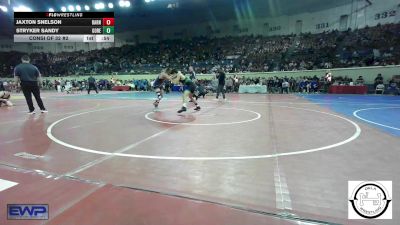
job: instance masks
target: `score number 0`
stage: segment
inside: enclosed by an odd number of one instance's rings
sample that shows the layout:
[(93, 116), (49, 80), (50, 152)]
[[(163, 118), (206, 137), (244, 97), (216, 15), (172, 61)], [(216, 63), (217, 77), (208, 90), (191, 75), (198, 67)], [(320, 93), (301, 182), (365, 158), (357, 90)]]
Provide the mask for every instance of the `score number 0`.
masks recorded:
[(103, 23), (103, 26), (114, 26), (114, 18), (103, 18), (103, 22), (102, 20)]

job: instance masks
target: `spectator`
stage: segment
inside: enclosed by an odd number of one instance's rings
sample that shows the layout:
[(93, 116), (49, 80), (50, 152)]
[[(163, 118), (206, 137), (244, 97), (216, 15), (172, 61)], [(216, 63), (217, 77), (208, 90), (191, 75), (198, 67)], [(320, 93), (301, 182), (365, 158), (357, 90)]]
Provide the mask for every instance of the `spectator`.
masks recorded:
[(233, 78), (233, 80), (234, 92), (238, 92), (239, 88), (240, 83), (239, 85), (239, 79), (236, 74), (235, 74)]
[(374, 81), (374, 87), (375, 89), (377, 85), (383, 83), (383, 79), (382, 74), (378, 74)]
[(364, 85), (364, 80), (362, 76), (359, 76), (357, 80), (356, 81), (356, 85)]
[(396, 82), (392, 79), (391, 81), (390, 79), (388, 90), (387, 90), (389, 94), (394, 95), (399, 95), (399, 87), (398, 87)]
[[(5, 87), (4, 86), (3, 81), (0, 80), (0, 91), (5, 91)], [(4, 83), (6, 82), (5, 80)]]
[(289, 92), (289, 82), (285, 79), (284, 81), (283, 79), (282, 86), (282, 93), (284, 93), (288, 94)]
[(189, 77), (192, 81), (197, 82), (196, 74), (193, 67), (191, 66), (190, 65), (189, 70), (190, 76)]
[(378, 83), (375, 89), (375, 94), (384, 94), (385, 89), (385, 85), (381, 82), (382, 83)]
[(318, 92), (319, 84), (318, 86), (318, 81), (317, 79), (313, 79), (310, 83), (310, 88), (311, 92), (316, 93)]
[[(400, 64), (400, 45), (399, 36), (400, 24), (388, 24), (343, 32), (334, 31), (315, 34), (310, 34), (274, 36), (247, 36), (212, 38), (200, 37), (193, 38), (189, 41), (183, 40), (167, 40), (154, 44), (145, 43), (137, 45), (128, 45), (85, 52), (81, 51), (56, 53), (33, 53), (29, 56), (42, 71), (44, 75), (58, 74), (60, 76), (76, 75), (90, 73), (100, 73), (119, 72), (136, 74), (153, 73), (166, 66), (177, 67), (188, 65), (198, 68), (198, 72), (205, 73), (211, 73), (215, 65), (219, 65), (228, 72), (257, 72), (309, 70), (316, 69), (324, 69), (361, 66), (380, 66)], [(1, 52), (0, 57), (6, 60), (0, 68), (0, 74), (6, 74), (11, 75), (11, 67), (17, 63), (18, 58), (23, 53), (13, 52)], [(256, 79), (253, 83), (258, 83)]]
[(233, 78), (228, 78), (226, 81), (226, 92), (232, 92), (233, 90)]

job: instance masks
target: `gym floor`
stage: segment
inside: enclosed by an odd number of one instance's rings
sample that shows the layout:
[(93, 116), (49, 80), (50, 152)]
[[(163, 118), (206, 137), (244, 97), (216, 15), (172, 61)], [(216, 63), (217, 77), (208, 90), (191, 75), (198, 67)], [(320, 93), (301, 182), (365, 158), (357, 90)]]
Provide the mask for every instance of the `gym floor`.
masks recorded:
[[(186, 224), (242, 224), (400, 224), (400, 209), (395, 199), (400, 195), (400, 97), (391, 96), (329, 95), (287, 95), (227, 94), (228, 101), (216, 100), (211, 96), (199, 100), (202, 110), (196, 113), (192, 108), (180, 115), (175, 112), (181, 107), (180, 94), (167, 94), (155, 113), (152, 104), (154, 93), (140, 92), (103, 92), (99, 95), (43, 93), (44, 103), (49, 110), (48, 114), (27, 115), (27, 107), (22, 95), (16, 94), (12, 99), (15, 107), (0, 107), (0, 208), (5, 209), (7, 204), (23, 204), (38, 203), (49, 204), (50, 218), (46, 222), (31, 220), (24, 221), (7, 220), (7, 210), (0, 210), (0, 224), (81, 224), (109, 225), (114, 224)], [(348, 220), (348, 184), (349, 180), (389, 180), (393, 182), (393, 220)]]

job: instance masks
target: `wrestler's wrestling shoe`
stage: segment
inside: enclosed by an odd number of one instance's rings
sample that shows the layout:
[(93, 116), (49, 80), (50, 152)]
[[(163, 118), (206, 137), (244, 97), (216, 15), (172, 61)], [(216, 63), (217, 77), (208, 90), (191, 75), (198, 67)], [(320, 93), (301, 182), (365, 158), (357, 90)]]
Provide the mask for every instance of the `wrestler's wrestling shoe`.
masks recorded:
[(181, 109), (176, 112), (181, 113), (187, 111), (187, 108), (186, 107), (182, 107)]
[(201, 107), (200, 106), (196, 106), (194, 109), (194, 110), (199, 111), (200, 111)]

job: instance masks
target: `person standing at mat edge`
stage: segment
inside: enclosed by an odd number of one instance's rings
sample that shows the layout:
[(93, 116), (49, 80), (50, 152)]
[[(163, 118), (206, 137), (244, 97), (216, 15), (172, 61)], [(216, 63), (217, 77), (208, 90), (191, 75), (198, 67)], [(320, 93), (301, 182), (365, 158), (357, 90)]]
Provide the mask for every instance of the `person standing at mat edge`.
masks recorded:
[(217, 73), (216, 78), (218, 79), (218, 83), (216, 99), (220, 98), (219, 97), (219, 94), (222, 93), (223, 99), (226, 100), (225, 97), (225, 81), (226, 77), (225, 73), (222, 68), (219, 68), (217, 71)]
[(96, 91), (97, 95), (98, 93), (97, 87), (96, 85), (96, 81), (94, 77), (92, 76), (91, 75), (88, 79), (88, 94), (90, 94), (90, 92), (92, 89)]
[(24, 55), (21, 59), (22, 63), (16, 66), (14, 70), (14, 75), (15, 81), (21, 88), (25, 97), (29, 110), (28, 114), (34, 114), (35, 110), (32, 99), (32, 94), (33, 94), (39, 107), (40, 107), (42, 113), (47, 113), (47, 111), (40, 96), (41, 74), (37, 67), (31, 64), (30, 63), (30, 59), (28, 55)]
[(195, 72), (193, 67), (191, 65), (189, 68), (190, 77), (189, 78), (196, 83), (197, 83), (196, 73)]

